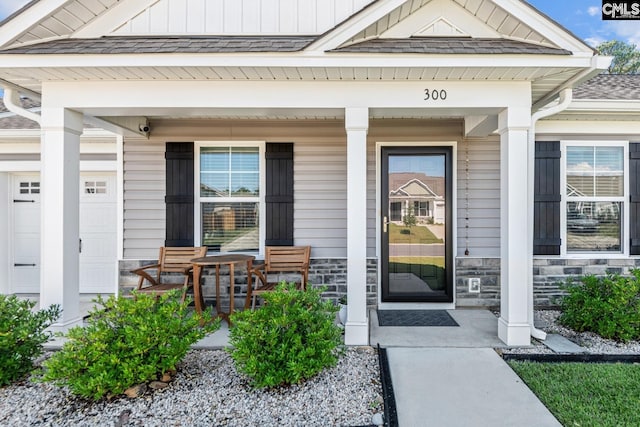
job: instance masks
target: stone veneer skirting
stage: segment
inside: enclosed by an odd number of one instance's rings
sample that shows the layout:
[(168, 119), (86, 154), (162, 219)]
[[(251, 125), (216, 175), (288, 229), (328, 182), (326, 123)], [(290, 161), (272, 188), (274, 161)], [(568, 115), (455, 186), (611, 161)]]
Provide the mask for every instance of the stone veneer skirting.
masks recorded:
[[(326, 286), (325, 297), (336, 301), (347, 292), (347, 259), (312, 259), (310, 263), (309, 282), (314, 286)], [(120, 286), (120, 293), (126, 295), (137, 286), (138, 277), (129, 271), (144, 265), (154, 264), (158, 260), (121, 260), (119, 264)], [(367, 305), (374, 308), (377, 303), (377, 259), (367, 259)], [(237, 305), (245, 298), (247, 289), (246, 268), (237, 265), (233, 275), (235, 284), (234, 295)], [(213, 268), (206, 268), (204, 272), (203, 292), (205, 299), (215, 299), (215, 273)], [(221, 271), (221, 288), (222, 300), (229, 295), (229, 279), (227, 267), (222, 266)], [(289, 280), (299, 280), (299, 276), (294, 275), (289, 277)], [(287, 280), (288, 275), (282, 275), (277, 280)], [(176, 280), (180, 283), (180, 277), (176, 275)]]
[[(533, 261), (534, 303), (536, 307), (557, 306), (559, 297), (563, 296), (562, 283), (585, 274), (604, 275), (608, 273), (628, 274), (631, 268), (640, 267), (640, 258), (602, 259), (584, 259), (549, 257), (548, 258), (536, 257)], [(500, 258), (457, 257), (455, 261), (456, 275), (456, 307), (498, 307), (500, 303)], [(326, 286), (325, 298), (336, 300), (347, 293), (346, 273), (347, 269), (347, 259), (311, 259), (309, 282), (314, 286)], [(119, 264), (120, 276), (120, 293), (126, 295), (137, 285), (137, 277), (129, 272), (142, 265), (153, 264), (157, 260), (121, 260)], [(367, 263), (367, 305), (374, 308), (377, 304), (378, 263), (376, 258), (368, 258)], [(235, 271), (235, 287), (236, 305), (240, 305), (246, 294), (246, 270), (238, 266)], [(215, 293), (215, 276), (212, 269), (206, 269), (203, 288), (205, 298), (213, 300)], [(224, 266), (221, 272), (221, 295), (229, 295), (229, 277)], [(469, 293), (468, 278), (480, 278), (480, 293)], [(286, 275), (279, 279), (287, 280)]]

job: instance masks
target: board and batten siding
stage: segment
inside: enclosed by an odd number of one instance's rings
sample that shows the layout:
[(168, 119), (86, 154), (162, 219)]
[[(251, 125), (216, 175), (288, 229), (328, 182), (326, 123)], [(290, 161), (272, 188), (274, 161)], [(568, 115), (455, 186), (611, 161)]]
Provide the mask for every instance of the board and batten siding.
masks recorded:
[[(463, 256), (467, 247), (467, 234), (468, 240), (469, 257), (500, 257), (500, 141), (496, 138), (462, 140), (458, 145), (457, 171), (457, 256)], [(465, 229), (467, 214), (469, 219), (469, 230)], [(467, 147), (469, 160), (468, 164), (469, 175), (467, 180)]]
[(321, 34), (329, 30), (369, 4), (373, 0), (161, 0), (148, 8), (124, 25), (114, 31), (113, 35), (163, 34), (261, 35), (275, 35), (279, 34), (292, 35)]

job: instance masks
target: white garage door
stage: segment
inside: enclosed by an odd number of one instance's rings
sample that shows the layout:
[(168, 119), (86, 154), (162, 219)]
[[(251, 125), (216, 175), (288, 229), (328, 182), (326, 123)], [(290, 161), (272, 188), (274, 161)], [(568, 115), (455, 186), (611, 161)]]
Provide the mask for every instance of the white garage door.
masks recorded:
[[(117, 249), (116, 234), (117, 221), (116, 216), (116, 183), (114, 174), (86, 174), (82, 173), (80, 183), (80, 293), (114, 293), (116, 286), (116, 253)], [(40, 293), (40, 184), (38, 176), (15, 175), (13, 186), (13, 265), (11, 281), (14, 293)]]

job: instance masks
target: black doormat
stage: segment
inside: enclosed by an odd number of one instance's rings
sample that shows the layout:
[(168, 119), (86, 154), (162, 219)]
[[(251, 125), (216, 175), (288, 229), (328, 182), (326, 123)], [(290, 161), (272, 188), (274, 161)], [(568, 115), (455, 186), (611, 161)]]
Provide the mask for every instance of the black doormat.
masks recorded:
[(459, 326), (457, 323), (446, 310), (377, 310), (379, 326), (392, 326), (411, 327), (434, 326)]

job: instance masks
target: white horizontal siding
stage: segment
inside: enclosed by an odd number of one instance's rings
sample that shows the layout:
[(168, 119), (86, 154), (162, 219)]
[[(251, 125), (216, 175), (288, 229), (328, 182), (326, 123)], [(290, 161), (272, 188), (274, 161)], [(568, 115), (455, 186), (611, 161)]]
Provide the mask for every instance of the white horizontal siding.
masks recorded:
[(272, 35), (283, 34), (288, 35), (321, 34), (337, 25), (353, 14), (372, 2), (372, 0), (161, 0), (153, 5), (113, 32), (120, 35), (133, 34), (207, 34), (234, 35)]
[(332, 139), (294, 144), (294, 229), (295, 243), (302, 245), (311, 245), (313, 249), (312, 257), (346, 257), (346, 179), (347, 175), (346, 148), (344, 141)]
[(155, 141), (132, 139), (126, 139), (124, 146), (124, 236), (124, 259), (153, 259), (157, 257), (158, 248), (164, 245), (165, 233), (165, 162), (164, 158), (165, 146), (164, 141)]
[[(479, 257), (496, 257), (500, 255), (500, 153), (499, 148), (500, 144), (497, 138), (492, 139), (463, 141), (458, 144), (457, 171), (457, 242), (458, 256), (463, 256), (468, 246), (470, 256)], [(466, 168), (467, 146), (469, 161), (469, 175), (468, 180)], [(469, 217), (469, 230), (466, 229), (466, 217)]]
[[(346, 257), (347, 178), (346, 139), (342, 123), (324, 124), (302, 123), (297, 127), (290, 124), (237, 122), (223, 125), (219, 122), (203, 125), (185, 121), (174, 128), (161, 123), (154, 123), (154, 128), (163, 131), (155, 140), (126, 140), (124, 146), (124, 237), (125, 259), (154, 259), (165, 238), (165, 213), (164, 194), (165, 178), (164, 141), (184, 141), (208, 139), (202, 135), (234, 135), (233, 139), (244, 140), (289, 141), (294, 143), (294, 244), (313, 246), (312, 257)], [(374, 124), (370, 132), (367, 150), (368, 173), (367, 182), (367, 216), (367, 256), (375, 256), (377, 244), (376, 141), (395, 141), (402, 146), (404, 141), (427, 141), (422, 135), (428, 134), (430, 141), (459, 141), (457, 147), (457, 209), (456, 213), (458, 256), (463, 255), (466, 247), (467, 233), (464, 222), (467, 215), (466, 184), (466, 141), (460, 141), (461, 130), (456, 123), (440, 121), (412, 126), (399, 120), (380, 126)], [(500, 232), (500, 185), (499, 140), (493, 139), (469, 141), (469, 187), (468, 210), (470, 228), (468, 233), (470, 256), (499, 256)], [(218, 136), (209, 140), (228, 140), (233, 138)]]

